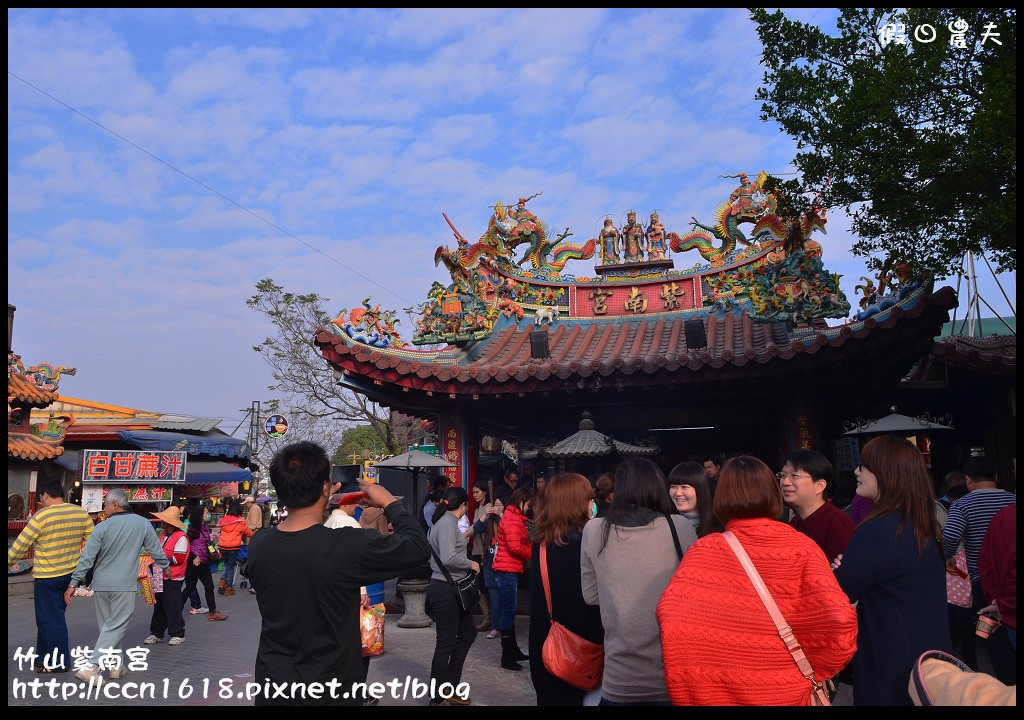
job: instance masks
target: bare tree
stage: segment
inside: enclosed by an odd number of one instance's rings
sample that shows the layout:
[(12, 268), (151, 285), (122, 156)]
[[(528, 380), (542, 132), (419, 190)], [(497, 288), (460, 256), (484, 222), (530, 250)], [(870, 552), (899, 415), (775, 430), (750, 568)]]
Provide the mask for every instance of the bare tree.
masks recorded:
[[(292, 294), (266, 277), (255, 285), (257, 293), (246, 301), (247, 306), (269, 319), (276, 333), (253, 347), (273, 370), (274, 384), (267, 387), (279, 397), (269, 405), (290, 416), (289, 438), (313, 439), (331, 450), (339, 444), (343, 429), (353, 425), (370, 425), (381, 446), (392, 452), (401, 452), (417, 430), (419, 421), (381, 407), (361, 395), (339, 386), (332, 369), (314, 343), (315, 331), (328, 325), (331, 319), (323, 307), (330, 300), (315, 294)], [(267, 448), (273, 448), (276, 444), (268, 443)]]

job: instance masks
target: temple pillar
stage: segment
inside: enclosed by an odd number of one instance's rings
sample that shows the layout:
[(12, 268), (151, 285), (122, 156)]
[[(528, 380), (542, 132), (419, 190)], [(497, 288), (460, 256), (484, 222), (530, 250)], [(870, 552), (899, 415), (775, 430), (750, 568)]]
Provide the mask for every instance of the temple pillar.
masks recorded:
[(782, 413), (783, 424), (783, 454), (795, 450), (813, 450), (818, 451), (827, 456), (831, 455), (830, 448), (819, 448), (818, 414), (813, 402), (809, 396), (803, 393), (797, 393), (792, 397)]
[(455, 411), (438, 415), (438, 429), (439, 453), (448, 460), (456, 464), (455, 468), (445, 468), (444, 473), (452, 482), (454, 486), (463, 487), (469, 492), (477, 480), (477, 471), (479, 459), (479, 436), (478, 423), (475, 417), (465, 412)]

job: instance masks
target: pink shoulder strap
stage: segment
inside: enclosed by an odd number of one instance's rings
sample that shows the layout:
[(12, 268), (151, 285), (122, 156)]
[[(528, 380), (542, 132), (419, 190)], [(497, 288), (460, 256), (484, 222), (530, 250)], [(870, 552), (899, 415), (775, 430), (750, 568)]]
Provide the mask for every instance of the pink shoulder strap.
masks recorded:
[(825, 705), (829, 704), (827, 696), (822, 685), (815, 680), (813, 670), (806, 656), (759, 574), (742, 545), (733, 533), (728, 530), (722, 533), (748, 576), (778, 630), (778, 634), (793, 657), (800, 671), (812, 684), (812, 690)]

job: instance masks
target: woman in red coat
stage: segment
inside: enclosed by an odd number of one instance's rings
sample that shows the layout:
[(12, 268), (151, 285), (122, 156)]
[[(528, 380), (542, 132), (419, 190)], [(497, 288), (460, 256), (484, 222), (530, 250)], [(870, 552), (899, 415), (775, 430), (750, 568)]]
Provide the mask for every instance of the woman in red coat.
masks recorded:
[(525, 562), (531, 558), (532, 549), (525, 517), (532, 501), (532, 494), (529, 489), (521, 488), (513, 492), (498, 527), (498, 548), (492, 565), (501, 601), (501, 613), (499, 623), (502, 644), (501, 667), (510, 670), (522, 670), (517, 660), (529, 660), (528, 656), (519, 649), (516, 637), (515, 622), (518, 593), (518, 574), (523, 572)]
[[(810, 705), (811, 683), (802, 674), (742, 566), (721, 533), (711, 533), (690, 546), (658, 605), (666, 683), (672, 702), (677, 705)], [(812, 539), (775, 519), (783, 512), (780, 485), (770, 468), (757, 458), (743, 456), (731, 459), (721, 468), (713, 506), (714, 515), (739, 539), (805, 653), (819, 683), (830, 678), (846, 665), (856, 651), (857, 617), (837, 581), (822, 551)]]

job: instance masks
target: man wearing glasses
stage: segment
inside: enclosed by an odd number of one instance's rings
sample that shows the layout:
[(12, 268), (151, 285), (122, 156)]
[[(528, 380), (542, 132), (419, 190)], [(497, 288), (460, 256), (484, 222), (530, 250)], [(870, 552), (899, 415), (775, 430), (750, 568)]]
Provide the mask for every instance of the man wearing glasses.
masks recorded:
[[(100, 634), (95, 644), (90, 663), (76, 673), (75, 677), (84, 682), (102, 682), (102, 673), (95, 661), (100, 648), (119, 648), (124, 634), (134, 610), (140, 549), (144, 549), (162, 570), (168, 570), (169, 563), (150, 521), (129, 511), (128, 496), (124, 489), (114, 488), (105, 495), (103, 507), (107, 519), (95, 527), (71, 578), (70, 584), (64, 595), (65, 603), (70, 604), (76, 588), (81, 584), (90, 569), (94, 570), (92, 586)], [(125, 675), (125, 664), (111, 670), (111, 679), (117, 679)]]
[(833, 476), (833, 468), (829, 460), (817, 451), (796, 450), (785, 457), (782, 471), (777, 474), (785, 504), (794, 511), (795, 515), (791, 522), (792, 527), (810, 537), (822, 550), (830, 563), (839, 555), (844, 553), (854, 533), (854, 524), (849, 516), (826, 499)]

